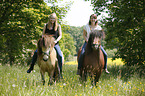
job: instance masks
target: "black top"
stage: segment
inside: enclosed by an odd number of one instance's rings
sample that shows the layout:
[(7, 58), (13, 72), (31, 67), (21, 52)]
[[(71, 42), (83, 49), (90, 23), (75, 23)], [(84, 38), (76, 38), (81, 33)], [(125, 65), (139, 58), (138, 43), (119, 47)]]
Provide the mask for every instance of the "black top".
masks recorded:
[[(52, 30), (49, 30), (47, 27), (48, 24), (46, 24), (45, 34), (54, 35), (54, 37), (56, 40), (59, 36), (58, 29), (55, 31), (54, 29), (55, 25)], [(58, 43), (59, 42), (55, 43), (58, 44)]]

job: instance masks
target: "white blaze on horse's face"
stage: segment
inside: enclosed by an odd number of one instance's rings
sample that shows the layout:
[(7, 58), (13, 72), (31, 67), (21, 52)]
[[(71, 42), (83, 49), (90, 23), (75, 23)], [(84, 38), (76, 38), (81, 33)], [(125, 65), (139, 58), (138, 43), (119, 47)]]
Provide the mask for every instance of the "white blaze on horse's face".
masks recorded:
[(44, 49), (46, 48), (42, 48), (43, 54), (43, 60), (46, 61), (49, 59), (50, 52), (50, 48)]
[(101, 39), (99, 37), (95, 37), (93, 42), (93, 46), (96, 50), (97, 49), (100, 47), (101, 40), (100, 42)]

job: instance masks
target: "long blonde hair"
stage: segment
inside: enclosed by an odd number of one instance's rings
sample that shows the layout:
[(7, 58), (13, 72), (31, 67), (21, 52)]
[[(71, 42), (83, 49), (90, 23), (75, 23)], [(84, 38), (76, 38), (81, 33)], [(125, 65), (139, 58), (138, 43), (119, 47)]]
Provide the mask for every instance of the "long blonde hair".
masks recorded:
[(49, 15), (48, 19), (49, 19), (47, 23), (49, 28), (51, 26), (52, 26), (50, 22), (50, 18), (55, 17), (54, 28), (55, 31), (57, 31), (58, 25), (56, 13), (53, 13)]

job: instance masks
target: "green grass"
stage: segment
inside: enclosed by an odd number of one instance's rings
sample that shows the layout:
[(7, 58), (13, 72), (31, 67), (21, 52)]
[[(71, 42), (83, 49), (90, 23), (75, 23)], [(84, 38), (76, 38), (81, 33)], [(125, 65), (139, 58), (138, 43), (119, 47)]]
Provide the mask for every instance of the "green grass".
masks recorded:
[(35, 69), (32, 73), (28, 74), (26, 72), (28, 68), (29, 67), (23, 66), (11, 66), (13, 67), (7, 66), (0, 66), (0, 96), (145, 96), (145, 73), (144, 69), (138, 68), (136, 68), (133, 66), (129, 68), (126, 67), (121, 64), (117, 64), (117, 62), (113, 62), (108, 64), (108, 69), (110, 72), (110, 74), (106, 74), (103, 72), (99, 81), (98, 86), (97, 88), (91, 86), (89, 78), (85, 85), (82, 84), (79, 79), (79, 76), (76, 75), (77, 67), (76, 62), (72, 60), (71, 65), (69, 61), (67, 63), (63, 65), (63, 77), (64, 79), (51, 86), (47, 85), (49, 78), (46, 73), (45, 77), (46, 81), (46, 82), (44, 86), (42, 85), (41, 78), (38, 65), (35, 65)]

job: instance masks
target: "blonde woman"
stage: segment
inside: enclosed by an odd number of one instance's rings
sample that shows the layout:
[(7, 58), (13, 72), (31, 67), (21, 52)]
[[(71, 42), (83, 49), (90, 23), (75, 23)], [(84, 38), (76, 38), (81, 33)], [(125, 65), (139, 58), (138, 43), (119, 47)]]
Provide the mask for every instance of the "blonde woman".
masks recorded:
[[(62, 58), (63, 56), (61, 50), (59, 46), (59, 41), (62, 37), (61, 27), (58, 23), (57, 21), (57, 17), (55, 13), (53, 13), (48, 17), (48, 21), (44, 26), (42, 36), (45, 34), (47, 34), (54, 35), (54, 36), (56, 40), (54, 41), (55, 43), (55, 47), (54, 47), (57, 53), (57, 55), (60, 71), (60, 75), (62, 79)], [(34, 68), (35, 63), (37, 60), (37, 49), (34, 53), (32, 60), (32, 62), (29, 69), (28, 68), (27, 73), (30, 73)]]
[[(82, 49), (78, 62), (78, 68), (77, 75), (79, 75), (80, 74), (81, 64), (83, 61), (85, 49), (86, 45), (88, 41), (90, 32), (93, 30), (102, 30), (101, 26), (98, 25), (97, 16), (96, 14), (92, 14), (90, 17), (89, 23), (85, 26), (84, 27), (83, 31), (83, 35), (85, 42), (82, 48)], [(105, 62), (105, 64), (104, 68), (106, 73), (109, 73), (107, 69), (107, 54), (102, 46), (101, 45), (101, 50), (103, 51)]]

